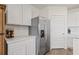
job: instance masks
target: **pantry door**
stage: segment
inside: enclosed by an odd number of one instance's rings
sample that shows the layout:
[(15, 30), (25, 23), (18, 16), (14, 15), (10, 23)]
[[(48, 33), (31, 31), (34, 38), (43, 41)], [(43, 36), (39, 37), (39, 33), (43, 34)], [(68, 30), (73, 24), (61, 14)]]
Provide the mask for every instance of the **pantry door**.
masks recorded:
[(51, 24), (51, 32), (50, 30), (51, 34), (51, 48), (65, 48), (65, 43), (66, 45), (65, 40), (66, 28), (66, 17), (63, 15), (54, 15), (53, 17), (52, 15)]
[(5, 30), (5, 19), (4, 12), (4, 8), (1, 4), (0, 6), (0, 55), (4, 55), (5, 53), (5, 47), (4, 49), (5, 45), (5, 34), (4, 36)]

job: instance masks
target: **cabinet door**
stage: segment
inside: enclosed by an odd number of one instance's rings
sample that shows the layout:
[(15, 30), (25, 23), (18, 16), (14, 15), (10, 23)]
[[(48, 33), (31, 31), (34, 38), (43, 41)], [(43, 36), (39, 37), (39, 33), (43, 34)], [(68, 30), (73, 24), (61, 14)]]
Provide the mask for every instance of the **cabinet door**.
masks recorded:
[(76, 22), (76, 26), (79, 26), (79, 12), (77, 12), (75, 16), (76, 16), (75, 20)]
[(7, 6), (7, 12), (8, 18), (7, 16), (8, 20), (7, 18), (7, 24), (14, 24), (21, 25), (22, 23), (22, 6), (17, 4), (10, 4), (8, 5)]
[(22, 42), (17, 42), (10, 44), (8, 44), (8, 54), (11, 55), (26, 55), (26, 46), (25, 41), (20, 41)]
[(67, 47), (72, 49), (73, 47), (73, 38), (71, 37), (67, 37)]
[(79, 39), (73, 39), (73, 54), (75, 55), (79, 55)]
[(31, 38), (27, 40), (27, 55), (35, 55), (36, 54), (36, 50), (35, 46), (36, 48), (35, 43), (35, 38)]
[(32, 13), (32, 6), (30, 5), (23, 5), (23, 25), (31, 25), (31, 21)]
[(76, 14), (75, 13), (71, 13), (70, 15), (69, 13), (68, 20), (68, 25), (71, 26), (76, 26)]

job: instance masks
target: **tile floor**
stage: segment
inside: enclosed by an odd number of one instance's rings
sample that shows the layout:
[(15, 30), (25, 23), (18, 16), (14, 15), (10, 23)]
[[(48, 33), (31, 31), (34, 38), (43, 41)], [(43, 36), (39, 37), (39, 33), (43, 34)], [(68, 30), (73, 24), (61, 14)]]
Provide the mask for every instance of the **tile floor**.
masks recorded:
[(49, 51), (46, 55), (73, 55), (73, 50), (71, 49), (53, 49)]

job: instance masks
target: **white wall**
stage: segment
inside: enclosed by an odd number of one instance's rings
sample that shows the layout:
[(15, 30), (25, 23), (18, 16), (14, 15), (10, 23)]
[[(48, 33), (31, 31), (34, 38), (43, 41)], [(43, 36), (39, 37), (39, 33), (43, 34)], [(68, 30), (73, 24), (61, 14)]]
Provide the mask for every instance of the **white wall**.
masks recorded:
[(57, 6), (59, 7), (55, 6), (57, 7), (53, 6), (48, 7), (49, 9), (49, 17), (51, 20), (51, 16), (54, 15), (66, 15), (67, 17), (67, 8), (65, 7), (61, 7)]
[(32, 7), (32, 18), (39, 16), (39, 9), (33, 6)]
[(45, 17), (48, 18), (48, 11), (49, 11), (48, 7), (43, 7), (45, 8), (39, 9), (40, 11), (39, 12), (39, 16)]
[(39, 16), (45, 17), (48, 18), (48, 7), (41, 8), (37, 8), (33, 6), (32, 9), (32, 18)]

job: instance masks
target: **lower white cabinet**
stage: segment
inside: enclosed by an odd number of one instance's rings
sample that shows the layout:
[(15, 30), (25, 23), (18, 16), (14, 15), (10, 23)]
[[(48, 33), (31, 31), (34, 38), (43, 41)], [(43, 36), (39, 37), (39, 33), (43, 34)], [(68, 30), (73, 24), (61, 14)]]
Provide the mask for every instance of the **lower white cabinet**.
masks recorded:
[(33, 37), (28, 40), (27, 41), (27, 45), (26, 43), (27, 49), (27, 55), (36, 55), (36, 45), (35, 40), (36, 42), (35, 37)]
[(67, 48), (73, 49), (73, 39), (70, 35), (70, 38), (68, 35), (67, 40)]
[(6, 42), (8, 43), (8, 55), (35, 55), (36, 54), (36, 50), (35, 37), (28, 37), (30, 38), (18, 39), (15, 40), (14, 38), (15, 41), (10, 41)]
[(26, 46), (24, 42), (24, 41), (20, 42), (17, 42), (9, 44), (8, 45), (8, 55), (26, 55)]
[(75, 55), (79, 55), (79, 39), (73, 39), (73, 54)]

